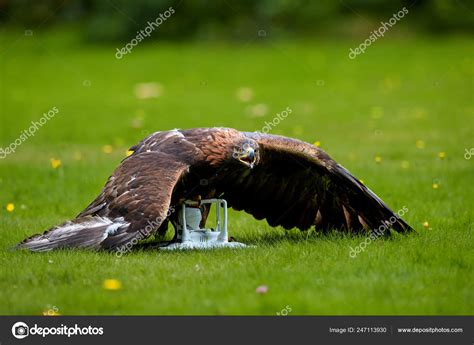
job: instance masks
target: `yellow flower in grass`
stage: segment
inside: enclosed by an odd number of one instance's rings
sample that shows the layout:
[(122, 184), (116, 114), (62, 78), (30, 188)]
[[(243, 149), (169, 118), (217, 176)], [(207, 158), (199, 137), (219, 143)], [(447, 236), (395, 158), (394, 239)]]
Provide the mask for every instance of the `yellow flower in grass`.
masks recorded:
[(119, 280), (115, 279), (107, 279), (103, 281), (103, 288), (106, 290), (120, 290), (121, 288), (121, 283)]
[(113, 148), (112, 145), (105, 145), (102, 147), (102, 151), (107, 154), (109, 154), (113, 152)]
[(9, 212), (13, 212), (15, 208), (15, 205), (12, 203), (8, 203), (6, 206), (6, 210)]
[(417, 140), (416, 143), (416, 147), (419, 149), (423, 149), (427, 146), (426, 145), (425, 141), (421, 140)]
[(437, 183), (433, 183), (432, 186), (432, 188), (436, 190), (437, 189), (439, 188), (439, 184)]
[(375, 156), (374, 159), (376, 163), (381, 163), (382, 161), (382, 157), (379, 156)]
[(423, 227), (426, 229), (430, 228), (429, 227), (429, 225), (428, 221), (426, 221), (423, 223)]
[(314, 147), (315, 146), (319, 148), (321, 146), (321, 142), (319, 141), (315, 141), (314, 143)]
[(442, 160), (446, 158), (446, 152), (439, 152), (438, 155), (438, 157)]
[(60, 167), (61, 165), (61, 161), (60, 159), (52, 158), (50, 160), (51, 167), (54, 169), (56, 169)]

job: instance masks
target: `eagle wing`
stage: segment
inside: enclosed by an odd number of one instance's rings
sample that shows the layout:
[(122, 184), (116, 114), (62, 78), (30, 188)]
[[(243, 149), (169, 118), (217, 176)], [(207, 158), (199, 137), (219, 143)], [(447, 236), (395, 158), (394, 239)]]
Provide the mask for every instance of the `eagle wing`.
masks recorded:
[(177, 130), (153, 134), (153, 140), (144, 141), (134, 147), (136, 151), (130, 156), (124, 159), (121, 164), (109, 178), (100, 195), (82, 212), (73, 220), (64, 223), (41, 234), (32, 236), (19, 244), (19, 248), (27, 248), (34, 251), (45, 251), (58, 248), (78, 247), (100, 249), (116, 249), (131, 242), (136, 238), (136, 242), (151, 235), (170, 215), (170, 205), (174, 190), (181, 179), (187, 172), (190, 165), (196, 159), (195, 155), (199, 152), (194, 145), (189, 143)]
[(156, 230), (169, 215), (173, 211), (170, 207), (175, 187), (189, 169), (192, 164), (198, 160), (202, 152), (178, 130), (153, 133), (131, 149), (134, 153), (125, 159), (109, 179), (99, 197), (81, 213), (78, 217), (93, 215), (105, 216), (109, 218), (122, 218), (129, 225), (110, 235), (100, 244), (102, 248), (110, 249), (115, 248), (128, 242), (140, 233), (140, 239), (146, 238)]
[[(122, 219), (126, 226), (121, 226), (116, 232), (112, 233), (99, 245), (103, 248), (110, 249), (116, 248), (136, 238), (140, 240), (146, 238), (154, 232), (173, 211), (170, 207), (172, 197), (175, 186), (190, 166), (184, 162), (177, 160), (174, 156), (161, 152), (144, 152), (130, 157), (125, 160), (109, 179), (98, 201), (99, 205), (103, 203), (103, 208), (91, 214), (114, 219)], [(84, 213), (90, 213), (90, 209)]]
[(323, 151), (313, 145), (301, 141), (280, 136), (254, 133), (245, 133), (259, 144), (260, 162), (250, 171), (232, 173), (225, 179), (226, 183), (220, 187), (221, 194), (235, 210), (243, 210), (251, 214), (257, 219), (266, 219), (271, 226), (282, 226), (288, 229), (296, 227), (303, 230), (314, 226), (321, 229), (343, 229), (353, 232), (378, 228), (391, 222), (389, 227), (401, 232), (411, 230), (410, 226), (401, 219), (376, 195), (347, 170), (331, 158)]

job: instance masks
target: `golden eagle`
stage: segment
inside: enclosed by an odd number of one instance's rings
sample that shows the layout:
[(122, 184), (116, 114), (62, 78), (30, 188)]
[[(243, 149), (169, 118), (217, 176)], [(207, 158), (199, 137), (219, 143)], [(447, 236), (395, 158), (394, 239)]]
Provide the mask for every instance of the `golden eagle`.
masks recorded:
[[(195, 128), (197, 129), (163, 131), (152, 134), (130, 149), (134, 153), (125, 158), (109, 179), (101, 193), (91, 204), (74, 219), (21, 242), (18, 247), (36, 251), (44, 251), (60, 248), (85, 248), (115, 250), (138, 237), (142, 239), (156, 233), (163, 234), (167, 231), (168, 221), (176, 221), (177, 213), (169, 211), (178, 207), (183, 201), (218, 197), (227, 200), (229, 206), (237, 210), (243, 210), (259, 220), (266, 219), (270, 226), (306, 230), (313, 226), (324, 231), (334, 229), (351, 233), (359, 233), (386, 225), (398, 232), (406, 232), (413, 229), (400, 218), (374, 193), (321, 149), (302, 141), (281, 136), (239, 131), (229, 128)], [(207, 216), (206, 209), (202, 221), (204, 226)]]

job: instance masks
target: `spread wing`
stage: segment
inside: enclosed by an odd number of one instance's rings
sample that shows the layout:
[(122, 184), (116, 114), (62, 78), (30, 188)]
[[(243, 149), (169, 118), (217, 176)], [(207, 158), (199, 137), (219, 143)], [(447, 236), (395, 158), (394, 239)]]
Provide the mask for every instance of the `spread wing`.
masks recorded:
[(170, 207), (171, 199), (175, 186), (189, 167), (186, 163), (180, 161), (168, 154), (160, 152), (146, 152), (128, 157), (109, 179), (103, 191), (97, 200), (77, 217), (80, 218), (88, 215), (105, 217), (126, 224), (119, 227), (115, 232), (111, 233), (100, 244), (101, 248), (110, 249), (123, 245), (135, 238), (141, 240), (152, 234), (173, 211)]
[(104, 216), (110, 219), (122, 219), (129, 226), (122, 226), (117, 231), (110, 235), (101, 243), (101, 247), (108, 249), (115, 248), (128, 242), (138, 236), (143, 239), (154, 233), (173, 210), (170, 209), (173, 193), (178, 183), (182, 179), (199, 155), (199, 151), (194, 144), (190, 143), (178, 130), (155, 133), (146, 138), (142, 142), (131, 148), (134, 152), (130, 157), (126, 158), (109, 179), (99, 197), (80, 214), (78, 218), (85, 216)]
[(232, 172), (220, 187), (222, 195), (234, 209), (243, 210), (251, 214), (257, 219), (266, 219), (271, 226), (282, 226), (287, 229), (295, 227), (305, 230), (313, 226), (323, 229), (343, 229), (354, 232), (378, 228), (390, 221), (390, 227), (400, 232), (411, 230), (410, 226), (392, 212), (384, 202), (343, 167), (333, 160), (321, 149), (301, 141), (280, 136), (246, 133), (246, 135), (258, 142), (260, 151), (260, 163), (248, 172)]
[(195, 158), (196, 149), (194, 145), (186, 141), (184, 137), (178, 132), (172, 131), (154, 134), (152, 140), (145, 141), (134, 147), (135, 153), (125, 159), (108, 180), (100, 195), (82, 212), (73, 220), (64, 223), (41, 234), (35, 235), (23, 241), (17, 246), (35, 251), (45, 251), (60, 248), (69, 248), (73, 247), (103, 249), (115, 249), (128, 244), (132, 245), (154, 233), (171, 213), (170, 206), (173, 193)]

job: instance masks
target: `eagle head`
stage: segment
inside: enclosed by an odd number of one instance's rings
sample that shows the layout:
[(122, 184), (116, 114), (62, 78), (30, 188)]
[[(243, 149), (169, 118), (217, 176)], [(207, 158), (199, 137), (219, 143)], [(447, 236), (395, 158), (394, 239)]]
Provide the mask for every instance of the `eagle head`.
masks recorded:
[(233, 153), (232, 157), (238, 161), (239, 163), (243, 164), (249, 168), (252, 169), (255, 165), (259, 163), (260, 157), (259, 148), (257, 143), (253, 140), (248, 140), (248, 139), (234, 146)]

